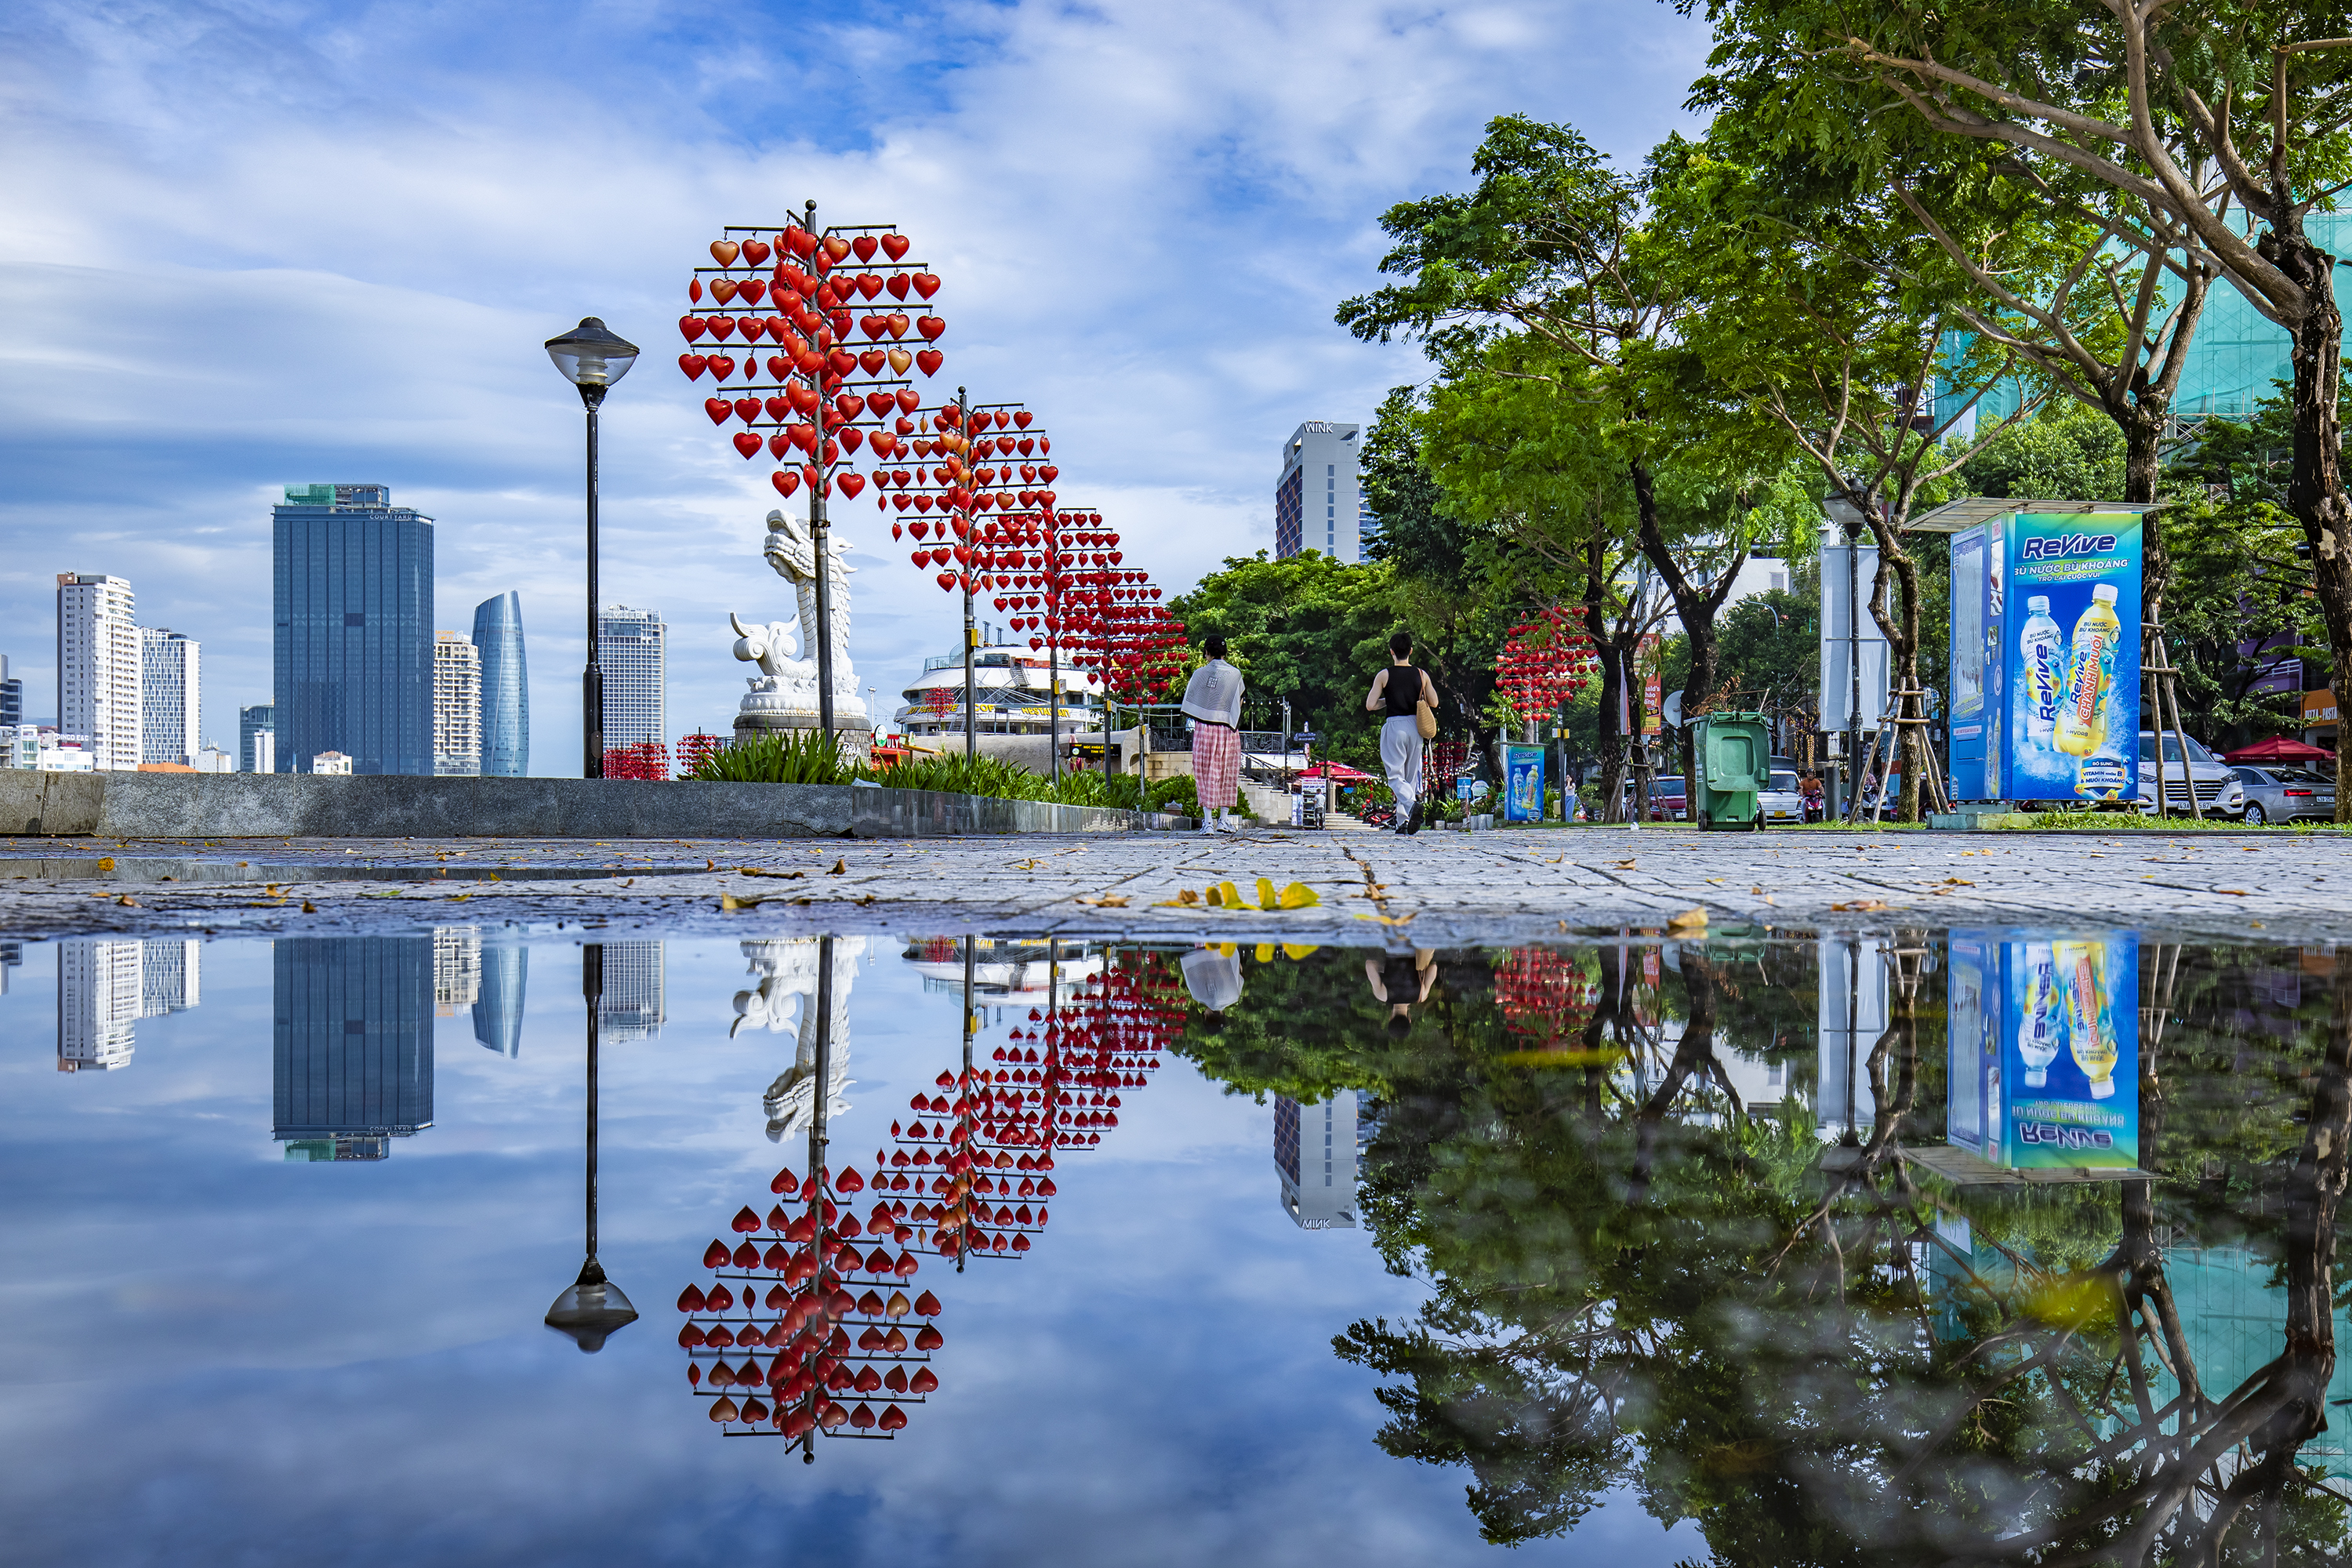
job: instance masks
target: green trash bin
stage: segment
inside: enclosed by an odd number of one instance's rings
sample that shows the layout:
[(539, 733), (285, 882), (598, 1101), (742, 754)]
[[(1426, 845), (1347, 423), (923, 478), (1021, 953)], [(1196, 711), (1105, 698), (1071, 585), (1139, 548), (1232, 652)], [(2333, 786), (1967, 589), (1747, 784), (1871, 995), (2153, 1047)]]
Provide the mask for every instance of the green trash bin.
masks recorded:
[(1770, 758), (1769, 731), (1759, 712), (1718, 712), (1699, 716), (1689, 725), (1698, 794), (1693, 804), (1696, 823), (1704, 829), (1761, 830), (1763, 824), (1758, 795), (1769, 783)]

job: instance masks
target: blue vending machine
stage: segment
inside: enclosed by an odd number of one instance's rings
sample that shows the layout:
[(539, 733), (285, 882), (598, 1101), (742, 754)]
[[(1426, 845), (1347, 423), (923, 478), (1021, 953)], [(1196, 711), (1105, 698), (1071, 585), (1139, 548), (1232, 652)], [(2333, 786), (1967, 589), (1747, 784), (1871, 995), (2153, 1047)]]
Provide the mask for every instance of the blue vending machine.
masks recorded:
[(1950, 935), (1948, 1143), (1993, 1166), (2011, 1171), (2132, 1170), (2138, 1161), (2137, 939), (2131, 933), (2001, 932), (1956, 930)]
[(2137, 792), (2141, 626), (2141, 521), (2137, 511), (2043, 513), (2015, 510), (1956, 533), (1952, 542), (1950, 775), (1956, 800), (2081, 802), (2135, 798)]

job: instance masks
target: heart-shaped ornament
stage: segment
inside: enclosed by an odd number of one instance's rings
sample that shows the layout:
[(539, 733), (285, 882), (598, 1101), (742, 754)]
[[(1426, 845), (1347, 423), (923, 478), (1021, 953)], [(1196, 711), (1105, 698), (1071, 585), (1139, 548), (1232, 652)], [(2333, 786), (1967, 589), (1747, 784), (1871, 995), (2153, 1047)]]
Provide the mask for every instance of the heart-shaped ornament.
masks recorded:
[(746, 396), (736, 400), (731, 405), (732, 411), (748, 425), (756, 419), (761, 411), (761, 402), (757, 397)]
[(761, 437), (752, 432), (743, 431), (735, 435), (732, 445), (746, 460), (757, 457), (764, 444)]
[(926, 377), (933, 375), (943, 363), (943, 353), (934, 349), (926, 349), (917, 353), (914, 357), (917, 366)]
[(845, 349), (836, 348), (827, 357), (825, 362), (835, 376), (845, 376), (857, 366), (856, 355)]
[(732, 404), (727, 399), (716, 396), (706, 399), (704, 406), (707, 414), (714, 424), (723, 425), (732, 414)]
[(912, 354), (901, 348), (893, 347), (887, 352), (886, 359), (894, 374), (903, 375), (912, 363)]
[(770, 355), (764, 363), (772, 379), (781, 384), (791, 372), (793, 367), (790, 360), (782, 355)]
[(830, 262), (836, 263), (851, 253), (852, 242), (844, 237), (827, 236), (821, 242), (825, 256)]
[(957, 583), (957, 574), (951, 572), (945, 572), (938, 574), (936, 579), (942, 590), (952, 590)]
[(857, 450), (863, 441), (864, 432), (853, 426), (842, 429), (840, 433), (841, 443), (845, 449), (853, 452)]
[(854, 471), (845, 471), (836, 476), (836, 481), (846, 498), (853, 500), (864, 489), (866, 481), (863, 476)]
[(691, 353), (684, 353), (679, 356), (678, 364), (690, 379), (698, 379), (704, 373), (707, 367), (706, 356)]
[(737, 363), (732, 354), (712, 353), (707, 357), (707, 363), (715, 379), (723, 381), (735, 374)]
[(768, 286), (766, 280), (757, 278), (753, 278), (742, 281), (736, 287), (739, 297), (750, 304), (757, 305), (764, 296)]
[(772, 483), (781, 495), (789, 497), (796, 491), (801, 482), (801, 476), (796, 470), (783, 469), (771, 474)]
[(732, 336), (737, 323), (731, 317), (713, 316), (707, 319), (706, 324), (711, 335), (716, 339), (724, 340)]
[(722, 277), (713, 280), (710, 287), (710, 293), (717, 301), (722, 304), (730, 302), (735, 298), (739, 290), (739, 286), (734, 280)]
[(915, 291), (925, 300), (931, 298), (940, 286), (941, 281), (936, 275), (919, 271), (911, 275), (910, 283)]
[(879, 246), (887, 258), (894, 262), (902, 259), (909, 247), (909, 241), (902, 235), (893, 232), (879, 236)]
[(878, 375), (887, 362), (887, 353), (879, 349), (866, 349), (858, 354), (858, 367), (868, 376)]
[(768, 437), (766, 446), (772, 458), (780, 461), (784, 460), (792, 450), (793, 443), (788, 436), (781, 430)]
[(691, 314), (681, 316), (678, 325), (683, 335), (689, 342), (698, 341), (704, 336), (708, 329), (708, 323), (700, 317)]
[(908, 296), (910, 280), (908, 275), (904, 273), (893, 273), (885, 279), (885, 286), (894, 299), (903, 300)]
[(944, 332), (946, 326), (943, 319), (929, 315), (926, 315), (917, 319), (914, 324), (917, 331), (926, 340), (935, 342)]
[(736, 242), (725, 239), (710, 242), (709, 252), (720, 267), (732, 267), (741, 252), (741, 247)]
[(870, 273), (863, 273), (856, 278), (856, 286), (860, 295), (867, 300), (871, 300), (882, 293), (885, 284), (881, 276)]
[(749, 265), (755, 267), (765, 265), (773, 251), (768, 243), (756, 239), (742, 242), (741, 255), (744, 261)]
[(851, 241), (851, 249), (861, 262), (869, 261), (876, 253), (878, 243), (877, 237), (870, 235), (859, 235)]

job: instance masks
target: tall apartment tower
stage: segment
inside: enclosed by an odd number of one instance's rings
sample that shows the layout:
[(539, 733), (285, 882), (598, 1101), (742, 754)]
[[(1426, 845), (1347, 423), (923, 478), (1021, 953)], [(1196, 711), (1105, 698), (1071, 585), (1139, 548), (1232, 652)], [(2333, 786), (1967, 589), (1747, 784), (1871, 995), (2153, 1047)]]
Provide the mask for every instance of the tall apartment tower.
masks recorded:
[(200, 747), (200, 643), (166, 628), (139, 628), (142, 654), (142, 762), (193, 765)]
[(274, 1138), (286, 1144), (288, 1161), (373, 1160), (388, 1157), (390, 1138), (408, 1136), (434, 1123), (435, 939), (420, 936), (279, 940), (274, 946)]
[(247, 705), (239, 709), (239, 772), (268, 773), (275, 772), (275, 704)]
[(1306, 1105), (1284, 1096), (1275, 1100), (1275, 1152), (1284, 1211), (1303, 1229), (1353, 1227), (1356, 1224), (1354, 1210), (1358, 1157), (1358, 1090), (1340, 1090), (1322, 1103)]
[(0, 654), (0, 731), (10, 731), (24, 722), (22, 679), (9, 677), (7, 657)]
[(434, 771), (434, 520), (390, 503), (388, 488), (378, 484), (290, 485), (273, 514), (274, 571), (275, 765), (279, 773), (308, 773), (314, 755), (330, 750), (349, 755), (357, 774), (432, 774)]
[(1286, 558), (1314, 549), (1348, 564), (1360, 563), (1362, 507), (1358, 465), (1360, 426), (1310, 420), (1297, 427), (1284, 447), (1282, 473), (1276, 492), (1276, 557)]
[(143, 744), (142, 700), (142, 646), (135, 622), (135, 597), (128, 581), (108, 575), (68, 573), (57, 575), (58, 725), (60, 732), (88, 736), (96, 771), (135, 770), (141, 762)]
[(481, 773), (487, 776), (526, 777), (530, 770), (530, 707), (523, 628), (518, 594), (511, 591), (481, 603), (474, 613), (473, 641), (480, 658), (481, 699)]
[(602, 671), (604, 742), (608, 750), (647, 742), (666, 742), (666, 626), (658, 613), (616, 605), (607, 608), (600, 616), (598, 658)]
[(495, 938), (480, 951), (480, 988), (471, 1008), (475, 1037), (480, 1045), (510, 1058), (519, 1056), (527, 983), (528, 948), (519, 940)]
[(661, 941), (606, 942), (603, 944), (603, 987), (597, 1013), (599, 1039), (606, 1043), (621, 1043), (657, 1037), (666, 1020), (666, 945)]
[(457, 633), (436, 631), (434, 647), (434, 714), (435, 774), (445, 776), (476, 776), (481, 772), (481, 684), (479, 654), (471, 641)]
[(57, 1070), (64, 1072), (112, 1070), (128, 1064), (135, 1050), (135, 1026), (143, 1008), (142, 943), (136, 941), (97, 941), (73, 939), (58, 942), (58, 1011)]

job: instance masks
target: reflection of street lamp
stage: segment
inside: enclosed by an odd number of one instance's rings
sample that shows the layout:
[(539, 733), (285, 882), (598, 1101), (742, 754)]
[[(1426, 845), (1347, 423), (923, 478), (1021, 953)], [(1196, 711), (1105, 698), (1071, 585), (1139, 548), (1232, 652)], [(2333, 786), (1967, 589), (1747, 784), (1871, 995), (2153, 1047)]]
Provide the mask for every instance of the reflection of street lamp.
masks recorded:
[(543, 344), (557, 368), (578, 388), (587, 413), (586, 482), (587, 661), (583, 674), (583, 778), (603, 777), (602, 680), (598, 653), (598, 411), (606, 392), (627, 373), (639, 351), (593, 317), (587, 317), (571, 332)]
[(599, 1050), (598, 1026), (602, 987), (602, 943), (583, 944), (583, 984), (587, 1017), (586, 1178), (585, 1192), (585, 1261), (575, 1281), (559, 1295), (543, 1320), (548, 1326), (572, 1338), (584, 1353), (601, 1350), (606, 1338), (639, 1316), (622, 1290), (608, 1280), (597, 1258), (598, 1077)]

